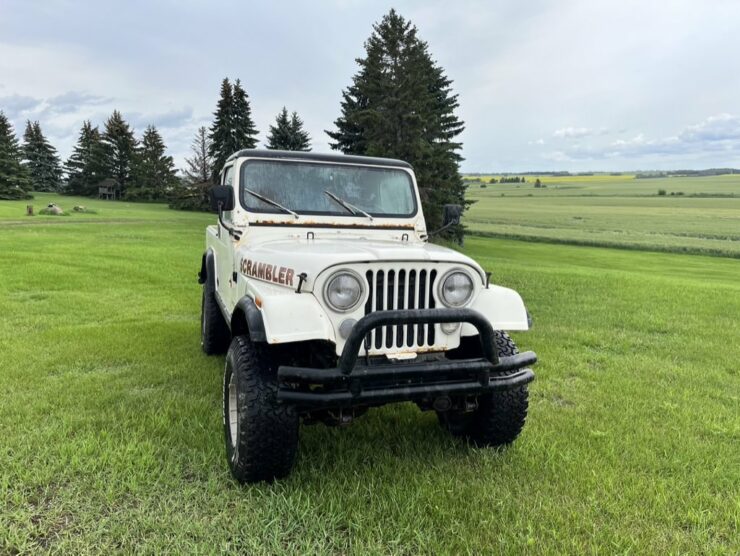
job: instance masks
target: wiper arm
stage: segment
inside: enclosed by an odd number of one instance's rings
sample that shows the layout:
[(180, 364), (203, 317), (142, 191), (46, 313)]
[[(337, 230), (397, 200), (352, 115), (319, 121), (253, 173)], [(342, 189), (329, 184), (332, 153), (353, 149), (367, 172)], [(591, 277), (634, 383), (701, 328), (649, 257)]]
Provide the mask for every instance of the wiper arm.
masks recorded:
[(244, 188), (244, 191), (256, 198), (283, 211), (292, 215), (297, 219), (301, 216), (297, 213), (275, 201), (266, 197), (247, 188)]
[(370, 219), (371, 223), (374, 220), (372, 215), (342, 199), (325, 189), (324, 193), (337, 203), (347, 210), (349, 212), (354, 215), (360, 214)]

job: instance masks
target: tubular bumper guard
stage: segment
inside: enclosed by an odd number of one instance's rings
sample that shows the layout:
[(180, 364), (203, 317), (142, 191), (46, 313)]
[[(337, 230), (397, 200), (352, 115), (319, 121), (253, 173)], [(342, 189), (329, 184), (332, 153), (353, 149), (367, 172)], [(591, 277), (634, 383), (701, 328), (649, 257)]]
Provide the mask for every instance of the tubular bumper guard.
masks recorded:
[[(364, 316), (354, 325), (335, 368), (325, 369), (304, 367), (280, 366), (278, 370), (278, 399), (301, 407), (318, 408), (343, 407), (367, 404), (373, 405), (396, 401), (416, 400), (447, 395), (475, 395), (492, 391), (512, 389), (531, 382), (535, 375), (528, 367), (537, 361), (535, 353), (527, 352), (499, 358), (495, 350), (494, 332), (488, 320), (477, 311), (470, 309), (432, 309), (378, 311)], [(377, 327), (391, 325), (453, 323), (466, 322), (475, 326), (479, 333), (483, 357), (458, 360), (443, 358), (433, 361), (392, 362), (380, 364), (358, 364), (359, 351), (368, 333)]]

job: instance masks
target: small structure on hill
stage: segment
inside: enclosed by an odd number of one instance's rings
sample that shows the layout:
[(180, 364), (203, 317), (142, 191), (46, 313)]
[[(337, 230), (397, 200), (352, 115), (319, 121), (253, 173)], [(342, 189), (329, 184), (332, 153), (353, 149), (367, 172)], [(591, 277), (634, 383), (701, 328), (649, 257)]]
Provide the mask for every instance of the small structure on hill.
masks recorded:
[(121, 194), (120, 189), (116, 181), (112, 178), (106, 178), (98, 183), (98, 191), (99, 189), (98, 197), (99, 199), (112, 200), (121, 199)]

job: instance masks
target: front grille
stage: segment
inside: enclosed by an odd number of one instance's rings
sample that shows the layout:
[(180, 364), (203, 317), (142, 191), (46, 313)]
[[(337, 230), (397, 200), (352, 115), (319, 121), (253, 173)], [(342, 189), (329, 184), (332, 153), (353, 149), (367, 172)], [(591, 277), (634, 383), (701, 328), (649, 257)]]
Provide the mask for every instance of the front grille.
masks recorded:
[[(437, 270), (395, 268), (397, 269), (368, 270), (366, 276), (369, 289), (369, 293), (365, 307), (365, 315), (376, 311), (435, 308), (434, 285), (437, 274)], [(365, 351), (401, 349), (433, 346), (435, 341), (435, 325), (418, 324), (382, 326), (370, 332), (365, 340)]]

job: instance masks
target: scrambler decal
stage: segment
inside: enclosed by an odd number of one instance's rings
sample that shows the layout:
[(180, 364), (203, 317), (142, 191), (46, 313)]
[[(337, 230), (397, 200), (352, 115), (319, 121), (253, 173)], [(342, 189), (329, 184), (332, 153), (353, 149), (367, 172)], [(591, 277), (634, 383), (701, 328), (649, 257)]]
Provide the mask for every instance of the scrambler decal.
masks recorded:
[(294, 269), (250, 260), (251, 259), (242, 259), (240, 265), (241, 273), (247, 276), (288, 286), (293, 286), (293, 281), (295, 272)]

